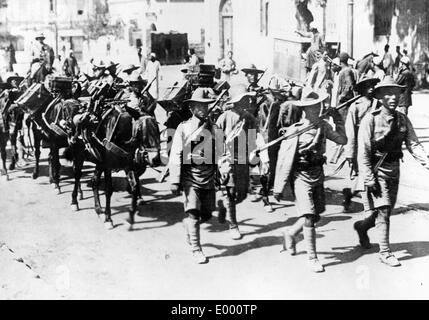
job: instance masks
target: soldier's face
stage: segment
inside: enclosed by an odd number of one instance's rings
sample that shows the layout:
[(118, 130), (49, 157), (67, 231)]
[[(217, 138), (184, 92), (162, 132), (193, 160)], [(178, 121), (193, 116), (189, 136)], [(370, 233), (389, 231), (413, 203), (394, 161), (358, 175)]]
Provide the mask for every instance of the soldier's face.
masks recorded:
[(256, 74), (252, 73), (254, 74), (249, 73), (247, 74), (246, 75), (247, 79), (250, 84), (254, 83), (255, 81), (256, 83), (257, 78)]
[(383, 94), (381, 99), (380, 100), (384, 107), (390, 110), (390, 111), (394, 111), (397, 107), (399, 102), (400, 93), (395, 89), (386, 89), (385, 93)]
[(202, 120), (206, 119), (208, 116), (208, 104), (200, 103), (193, 103), (191, 106), (191, 108), (193, 115)]

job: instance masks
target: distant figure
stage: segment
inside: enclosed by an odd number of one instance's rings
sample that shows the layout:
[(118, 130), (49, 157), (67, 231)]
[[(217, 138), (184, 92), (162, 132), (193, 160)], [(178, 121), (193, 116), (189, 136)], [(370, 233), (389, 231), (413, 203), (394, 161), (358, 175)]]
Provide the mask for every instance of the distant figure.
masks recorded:
[(412, 91), (416, 85), (414, 76), (410, 68), (410, 59), (405, 56), (401, 58), (398, 77), (397, 76), (396, 82), (398, 85), (405, 86), (405, 90), (400, 95), (398, 107), (398, 111), (404, 113), (402, 114), (408, 115), (408, 110), (411, 105), (412, 107)]
[(44, 82), (47, 75), (52, 72), (53, 65), (55, 57), (54, 50), (48, 45), (44, 43), (45, 37), (43, 34), (40, 34), (35, 37), (35, 40), (39, 42), (35, 46), (32, 53), (32, 62), (30, 68), (31, 68), (30, 75), (30, 81), (40, 82)]
[(13, 65), (17, 63), (15, 53), (15, 49), (12, 43), (12, 41), (9, 46), (6, 48), (7, 66), (7, 72), (13, 72)]
[(222, 80), (229, 82), (231, 81), (231, 75), (234, 74), (238, 74), (238, 70), (236, 68), (236, 63), (233, 59), (233, 53), (232, 51), (228, 51), (227, 57), (226, 57), (220, 61), (220, 66), (222, 74)]
[(71, 49), (69, 55), (65, 60), (63, 66), (63, 70), (65, 75), (68, 77), (76, 77), (79, 73), (79, 68), (78, 63), (73, 51)]
[(305, 67), (308, 74), (310, 72), (314, 64), (318, 61), (320, 57), (320, 53), (325, 49), (325, 43), (323, 35), (319, 32), (317, 28), (311, 28), (310, 32), (305, 32), (297, 30), (296, 33), (303, 37), (311, 38), (310, 42), (311, 42), (310, 48), (309, 48), (304, 56), (306, 60)]
[(396, 55), (394, 65), (394, 73), (397, 74), (399, 73), (400, 63), (400, 61), (403, 56), (401, 52), (400, 46), (396, 46)]
[(390, 48), (390, 47), (387, 43), (384, 48), (385, 54), (384, 52), (383, 61), (383, 67), (386, 74), (387, 75), (392, 76), (393, 74), (394, 64), (394, 60), (391, 53), (389, 52)]
[(189, 66), (192, 68), (197, 67), (195, 66), (199, 65), (199, 60), (198, 56), (197, 56), (194, 48), (190, 48), (192, 49), (189, 49), (190, 60), (189, 61)]
[(314, 18), (311, 12), (308, 8), (308, 0), (295, 0), (295, 4), (297, 11), (295, 16), (297, 20), (298, 24), (298, 31), (302, 32), (306, 32), (310, 30), (310, 25), (314, 20)]
[(159, 96), (159, 74), (161, 65), (160, 64), (155, 53), (151, 53), (149, 61), (148, 61), (144, 75), (144, 78), (147, 79), (148, 83), (149, 83), (153, 82), (148, 92), (155, 100), (158, 100)]
[(111, 48), (111, 42), (109, 37), (106, 44), (106, 55), (109, 56), (110, 56)]

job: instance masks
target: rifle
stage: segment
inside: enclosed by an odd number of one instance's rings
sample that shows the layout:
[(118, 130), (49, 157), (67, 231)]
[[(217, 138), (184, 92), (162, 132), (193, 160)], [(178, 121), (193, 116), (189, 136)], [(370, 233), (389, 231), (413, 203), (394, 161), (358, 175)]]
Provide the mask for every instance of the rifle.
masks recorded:
[(315, 128), (323, 122), (325, 117), (327, 116), (332, 109), (337, 110), (337, 111), (356, 101), (357, 100), (363, 96), (359, 95), (347, 101), (340, 105), (335, 108), (330, 108), (321, 115), (315, 123), (311, 124), (304, 128), (299, 130), (296, 132), (288, 135), (286, 134), (268, 143), (262, 147), (254, 151), (257, 154), (268, 149), (269, 148), (285, 140), (288, 140), (299, 136), (306, 132), (307, 132), (312, 129)]
[[(211, 113), (217, 106), (222, 99), (224, 95), (228, 92), (228, 89), (224, 89), (213, 104), (210, 107), (208, 111), (208, 115), (207, 119), (208, 119)], [(169, 174), (169, 170), (168, 165), (167, 165), (162, 172), (158, 179), (158, 182), (163, 183), (168, 176)], [(205, 123), (199, 127), (190, 134), (190, 138), (205, 125)]]

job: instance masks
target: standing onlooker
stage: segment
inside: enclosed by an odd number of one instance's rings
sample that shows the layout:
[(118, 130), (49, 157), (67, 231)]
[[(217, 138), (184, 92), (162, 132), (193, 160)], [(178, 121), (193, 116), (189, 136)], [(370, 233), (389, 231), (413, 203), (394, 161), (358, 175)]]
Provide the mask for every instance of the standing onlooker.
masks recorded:
[(412, 104), (412, 91), (415, 86), (415, 79), (413, 74), (410, 68), (410, 60), (407, 56), (403, 56), (400, 62), (399, 73), (396, 82), (399, 85), (406, 86), (405, 90), (400, 95), (398, 107), (398, 111), (408, 115), (408, 109)]
[(73, 50), (70, 50), (69, 56), (65, 59), (63, 66), (63, 68), (64, 74), (68, 77), (76, 77), (79, 73), (80, 72), (77, 60), (74, 54)]
[[(339, 85), (337, 95), (337, 104), (339, 105), (353, 98), (354, 96), (354, 88), (356, 83), (355, 74), (349, 64), (350, 57), (348, 53), (342, 52), (340, 55), (340, 60), (341, 70), (339, 73)], [(343, 118), (344, 123), (348, 112), (348, 108), (344, 108), (339, 111)]]
[(296, 33), (303, 37), (307, 37), (311, 38), (311, 44), (305, 55), (306, 62), (305, 65), (307, 72), (310, 72), (313, 66), (319, 59), (319, 52), (324, 50), (325, 46), (325, 41), (323, 35), (319, 32), (317, 28), (311, 28), (310, 32), (295, 31), (297, 32)]
[(192, 68), (196, 67), (199, 63), (199, 59), (198, 56), (197, 56), (194, 48), (190, 48), (192, 49), (189, 49), (190, 58), (189, 62), (189, 66)]
[(13, 65), (17, 63), (15, 53), (15, 49), (11, 41), (10, 44), (6, 49), (7, 65), (7, 72), (13, 72)]
[(397, 74), (399, 73), (400, 63), (400, 61), (403, 56), (400, 49), (400, 46), (396, 46), (396, 56), (394, 64), (394, 73)]
[(236, 68), (236, 63), (233, 59), (233, 53), (232, 51), (228, 51), (227, 57), (226, 57), (219, 62), (222, 74), (222, 80), (228, 81), (229, 83), (231, 80), (231, 75), (234, 74), (238, 74), (238, 70)]
[(149, 92), (152, 97), (156, 100), (159, 98), (159, 76), (160, 68), (161, 66), (159, 61), (158, 61), (155, 53), (151, 53), (149, 61), (147, 63), (145, 71), (143, 77), (148, 80), (149, 84), (153, 80), (154, 80), (148, 92)]
[(384, 52), (383, 61), (383, 67), (386, 74), (387, 75), (391, 76), (393, 75), (394, 61), (392, 55), (389, 51), (390, 49), (390, 47), (387, 43), (384, 48), (385, 54)]

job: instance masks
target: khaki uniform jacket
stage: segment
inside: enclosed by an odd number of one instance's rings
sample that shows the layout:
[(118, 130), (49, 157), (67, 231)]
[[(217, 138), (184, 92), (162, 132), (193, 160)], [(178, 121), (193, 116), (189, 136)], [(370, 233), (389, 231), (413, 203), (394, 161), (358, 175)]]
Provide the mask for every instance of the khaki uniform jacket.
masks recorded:
[[(382, 105), (380, 107), (366, 115), (362, 121), (359, 131), (358, 138), (358, 159), (360, 170), (360, 180), (366, 186), (372, 184), (376, 181), (376, 176), (374, 171), (374, 167), (385, 152), (389, 155), (381, 165), (377, 173), (377, 176), (387, 180), (397, 180), (399, 183), (399, 159), (402, 152), (401, 149), (404, 141), (408, 150), (416, 160), (429, 170), (429, 161), (425, 151), (418, 139), (411, 123), (407, 116), (401, 113), (396, 111), (392, 114), (388, 113)], [(391, 129), (392, 124), (396, 124), (396, 130)]]
[[(294, 171), (294, 165), (299, 159), (301, 148), (305, 147), (312, 143), (318, 131), (317, 128), (311, 130), (300, 136), (283, 141), (280, 148), (276, 171), (276, 174), (273, 193), (281, 194), (288, 183)], [(336, 123), (336, 129), (335, 131), (326, 119), (320, 126), (322, 131), (323, 138), (321, 142), (318, 146), (317, 153), (323, 155), (326, 151), (326, 138), (338, 144), (343, 145), (347, 144), (347, 138), (345, 132), (344, 123), (339, 118)], [(293, 134), (307, 126), (301, 122), (291, 126), (288, 130), (286, 134)]]
[(187, 121), (183, 122), (178, 126), (173, 139), (168, 167), (170, 172), (169, 181), (170, 184), (192, 185), (194, 187), (210, 190), (215, 189), (215, 181), (217, 168), (216, 161), (216, 153), (212, 150), (215, 146), (212, 139), (211, 150), (202, 147), (209, 145), (202, 142), (196, 146), (196, 145), (203, 137), (205, 142), (215, 137), (217, 126), (214, 124), (208, 124), (202, 127), (199, 119), (194, 116)]
[(358, 139), (358, 133), (361, 121), (364, 117), (371, 109), (376, 107), (376, 100), (371, 100), (366, 97), (362, 97), (350, 106), (345, 124), (345, 128), (348, 141), (344, 149), (345, 151), (345, 158), (357, 159)]

